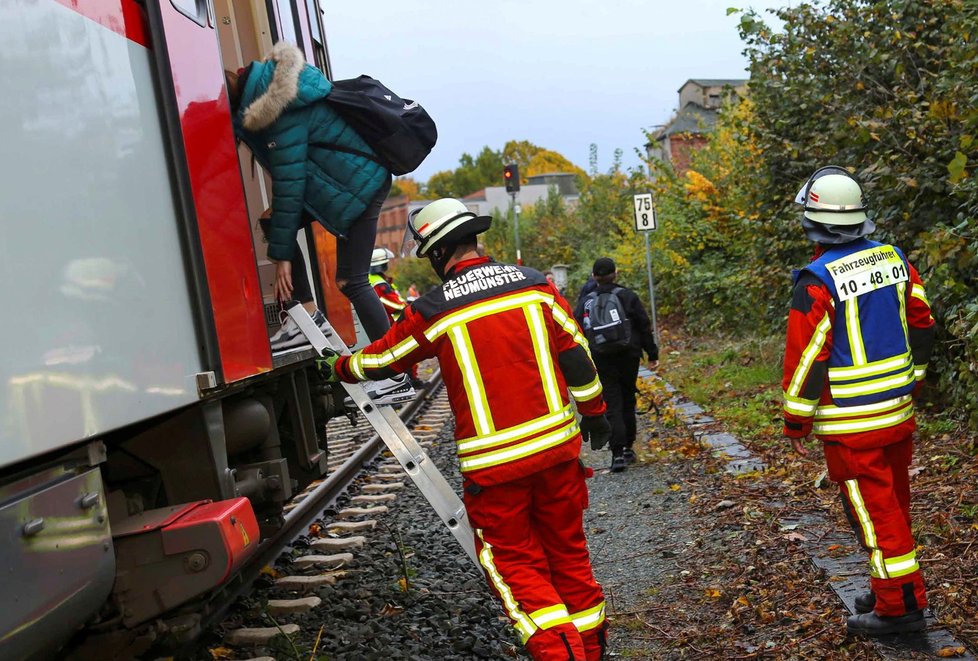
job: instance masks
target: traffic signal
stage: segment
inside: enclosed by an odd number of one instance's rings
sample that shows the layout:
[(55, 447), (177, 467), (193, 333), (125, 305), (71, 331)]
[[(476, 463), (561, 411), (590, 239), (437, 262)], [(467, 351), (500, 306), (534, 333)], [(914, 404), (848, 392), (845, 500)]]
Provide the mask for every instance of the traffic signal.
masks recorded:
[(520, 180), (518, 168), (518, 165), (514, 164), (504, 165), (504, 178), (506, 191), (509, 193), (517, 193), (520, 189)]

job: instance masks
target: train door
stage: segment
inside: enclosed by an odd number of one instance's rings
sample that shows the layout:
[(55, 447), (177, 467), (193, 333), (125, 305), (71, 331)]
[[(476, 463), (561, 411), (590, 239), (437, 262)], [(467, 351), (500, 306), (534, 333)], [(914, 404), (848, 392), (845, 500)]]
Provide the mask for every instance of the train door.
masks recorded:
[(163, 0), (147, 4), (165, 120), (169, 127), (183, 215), (199, 242), (200, 250), (197, 278), (206, 277), (220, 362), (211, 366), (219, 381), (232, 382), (272, 369), (254, 250), (227, 101), (219, 43), (215, 33), (215, 19), (209, 0)]

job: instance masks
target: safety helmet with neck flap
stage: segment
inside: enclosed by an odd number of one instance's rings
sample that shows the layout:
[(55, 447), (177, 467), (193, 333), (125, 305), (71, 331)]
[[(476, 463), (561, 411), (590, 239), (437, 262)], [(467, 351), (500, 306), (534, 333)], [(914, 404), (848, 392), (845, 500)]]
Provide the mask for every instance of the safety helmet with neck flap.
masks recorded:
[(868, 216), (861, 186), (845, 169), (838, 166), (826, 166), (816, 171), (799, 191), (795, 199), (796, 203), (803, 205), (804, 210), (802, 224), (807, 236), (814, 241), (825, 244), (836, 244), (845, 243), (865, 236), (875, 230), (875, 224)]

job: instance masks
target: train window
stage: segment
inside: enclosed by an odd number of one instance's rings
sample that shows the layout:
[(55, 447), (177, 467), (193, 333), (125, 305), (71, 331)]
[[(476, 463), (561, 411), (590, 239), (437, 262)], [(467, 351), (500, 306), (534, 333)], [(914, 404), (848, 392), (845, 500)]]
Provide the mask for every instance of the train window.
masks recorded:
[(201, 26), (206, 28), (208, 17), (208, 0), (169, 0), (175, 9)]
[(312, 43), (316, 66), (326, 74), (327, 78), (331, 78), (322, 24), (323, 16), (317, 0), (306, 0), (309, 19)]
[(280, 22), (280, 35), (281, 39), (300, 46), (301, 49), (301, 44), (297, 35), (297, 24), (296, 19), (291, 0), (278, 0), (278, 6)]

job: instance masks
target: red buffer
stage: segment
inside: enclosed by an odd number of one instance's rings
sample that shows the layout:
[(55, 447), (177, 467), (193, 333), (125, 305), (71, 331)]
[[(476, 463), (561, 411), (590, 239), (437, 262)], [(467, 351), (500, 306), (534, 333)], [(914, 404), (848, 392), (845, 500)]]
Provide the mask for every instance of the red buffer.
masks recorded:
[(117, 573), (114, 596), (122, 610), (125, 625), (133, 626), (220, 585), (257, 550), (259, 535), (257, 520), (248, 498), (236, 498), (219, 502), (201, 501), (150, 511), (127, 520), (132, 524), (113, 532), (117, 551)]

